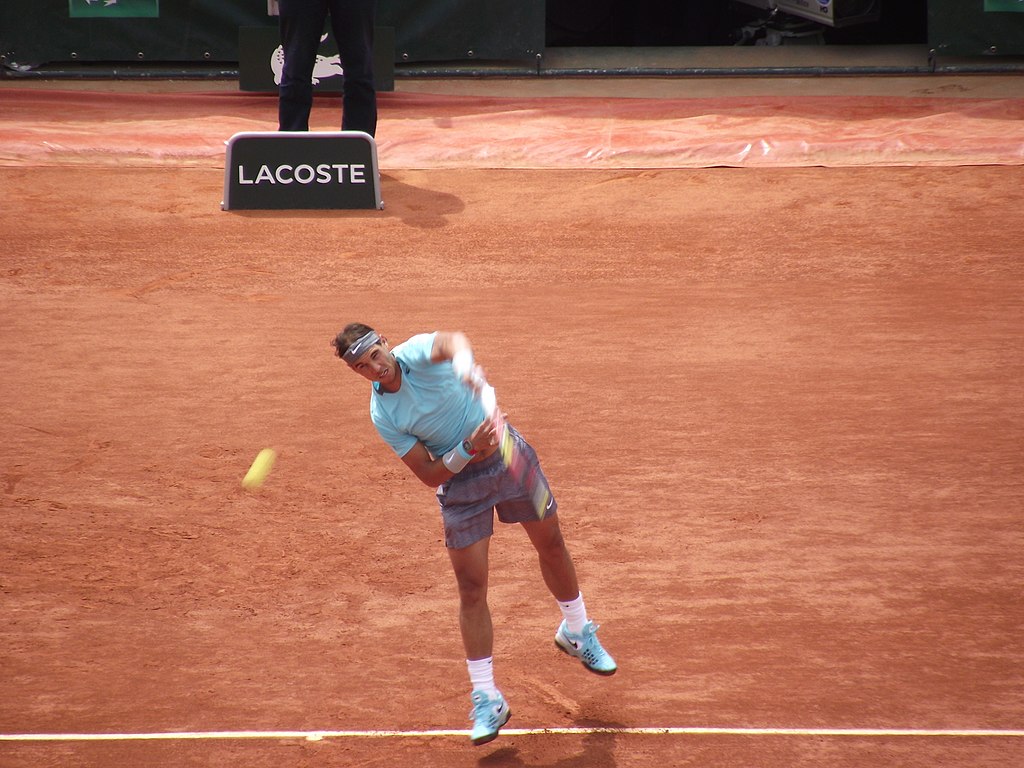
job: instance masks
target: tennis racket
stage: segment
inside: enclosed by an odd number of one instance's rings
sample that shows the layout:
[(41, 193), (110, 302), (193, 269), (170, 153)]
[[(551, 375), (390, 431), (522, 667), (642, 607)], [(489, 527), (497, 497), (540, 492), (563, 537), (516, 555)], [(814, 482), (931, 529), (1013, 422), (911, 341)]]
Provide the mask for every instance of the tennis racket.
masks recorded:
[(495, 389), (486, 382), (481, 369), (477, 366), (473, 373), (480, 401), (489, 418), (495, 420), (495, 433), (498, 437), (499, 452), (506, 469), (524, 489), (530, 498), (538, 518), (543, 520), (548, 510), (552, 499), (550, 490), (544, 478), (535, 465), (530, 463), (523, 454), (497, 406)]

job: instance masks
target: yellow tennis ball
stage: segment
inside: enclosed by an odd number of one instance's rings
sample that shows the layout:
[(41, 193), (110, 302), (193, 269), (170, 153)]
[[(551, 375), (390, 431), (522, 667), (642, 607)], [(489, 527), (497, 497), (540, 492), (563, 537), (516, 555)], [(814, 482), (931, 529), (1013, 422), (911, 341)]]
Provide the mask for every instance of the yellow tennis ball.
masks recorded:
[(258, 488), (262, 485), (270, 471), (276, 459), (276, 453), (273, 449), (265, 448), (259, 452), (242, 481), (242, 487), (250, 490)]

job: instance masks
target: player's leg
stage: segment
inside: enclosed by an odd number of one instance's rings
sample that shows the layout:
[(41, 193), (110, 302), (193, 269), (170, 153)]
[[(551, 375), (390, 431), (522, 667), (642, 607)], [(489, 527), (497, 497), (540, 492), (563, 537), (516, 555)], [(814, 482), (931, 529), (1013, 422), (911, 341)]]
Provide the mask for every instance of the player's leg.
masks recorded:
[(330, 10), (333, 30), (344, 75), (343, 113), (341, 126), (342, 130), (362, 131), (374, 136), (377, 122), (377, 106), (373, 67), (374, 59), (373, 53), (376, 0), (330, 0)]
[(487, 599), (489, 537), (480, 540), (466, 547), (457, 549), (449, 548), (448, 552), (456, 579), (460, 603), (459, 612), (460, 628), (468, 660), (492, 656), (493, 638), (493, 629)]
[(279, 89), (279, 129), (283, 131), (307, 131), (313, 100), (312, 72), (323, 32), (327, 11), (326, 0), (279, 0), (280, 17), (279, 24), (284, 57), (284, 62)]
[(574, 565), (561, 532), (557, 516), (546, 516), (543, 520), (533, 519), (522, 523), (538, 555), (542, 576), (550, 592), (560, 602), (574, 600), (580, 592)]
[(460, 605), (459, 614), (460, 625), (472, 688), (471, 698), (473, 705), (471, 716), (474, 722), (471, 738), (474, 744), (480, 745), (492, 741), (510, 717), (510, 710), (494, 681), (493, 664), (493, 626), (487, 601), (488, 559), (490, 536), (464, 547), (448, 549), (458, 588)]
[(617, 665), (613, 658), (603, 647), (597, 637), (597, 625), (588, 618), (584, 601), (580, 590), (574, 565), (561, 533), (557, 515), (522, 523), (539, 557), (541, 572), (546, 584), (558, 603), (563, 619), (555, 635), (555, 643), (564, 652), (579, 659), (588, 670), (601, 675), (612, 675), (617, 669)]

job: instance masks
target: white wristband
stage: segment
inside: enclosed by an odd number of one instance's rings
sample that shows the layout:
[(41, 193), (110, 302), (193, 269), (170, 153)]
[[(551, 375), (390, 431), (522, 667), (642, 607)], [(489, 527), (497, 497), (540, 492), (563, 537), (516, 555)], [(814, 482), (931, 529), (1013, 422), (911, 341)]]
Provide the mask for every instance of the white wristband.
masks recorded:
[(463, 348), (456, 352), (452, 358), (452, 365), (455, 373), (458, 378), (463, 379), (467, 378), (471, 372), (473, 364), (473, 355), (471, 350)]
[(472, 457), (459, 450), (459, 446), (457, 446), (443, 456), (442, 462), (448, 470), (455, 474), (459, 473), (470, 462)]

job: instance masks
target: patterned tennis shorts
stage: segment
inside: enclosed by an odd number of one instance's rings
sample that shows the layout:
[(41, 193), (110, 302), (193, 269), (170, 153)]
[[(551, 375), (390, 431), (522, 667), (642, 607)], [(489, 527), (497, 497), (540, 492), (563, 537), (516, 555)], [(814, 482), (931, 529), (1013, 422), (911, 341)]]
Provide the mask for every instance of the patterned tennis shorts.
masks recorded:
[[(495, 509), (500, 522), (519, 523), (537, 519), (533, 501), (520, 483), (506, 470), (499, 450), (483, 461), (469, 464), (450, 480), (438, 487), (437, 494), (444, 526), (446, 547), (455, 549), (464, 548), (493, 534)], [(547, 484), (534, 450), (512, 426), (508, 425), (511, 436), (529, 467), (535, 468), (538, 478)], [(545, 518), (557, 513), (557, 503), (553, 496), (549, 499)]]

